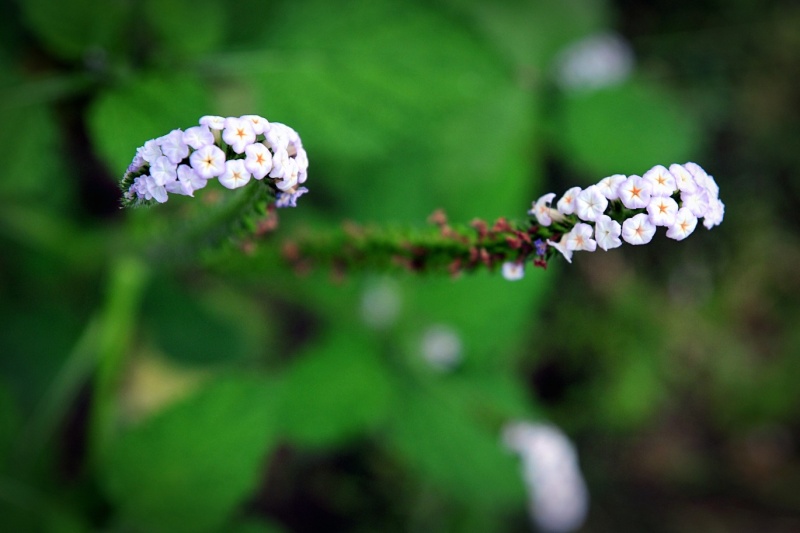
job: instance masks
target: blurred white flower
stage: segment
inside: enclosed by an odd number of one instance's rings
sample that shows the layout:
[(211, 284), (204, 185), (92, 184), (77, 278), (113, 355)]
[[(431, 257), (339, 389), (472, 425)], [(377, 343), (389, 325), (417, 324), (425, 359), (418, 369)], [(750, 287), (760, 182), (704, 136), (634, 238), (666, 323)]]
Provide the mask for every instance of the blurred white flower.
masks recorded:
[(505, 279), (509, 281), (516, 281), (522, 279), (524, 276), (524, 264), (512, 261), (508, 261), (503, 263), (502, 268), (502, 274)]
[(374, 281), (367, 285), (361, 297), (361, 313), (363, 321), (368, 325), (377, 329), (383, 329), (393, 324), (396, 320), (399, 314), (401, 307), (401, 297), (399, 289), (396, 284), (387, 278)]
[(563, 432), (553, 425), (524, 422), (513, 422), (504, 426), (502, 436), (505, 445), (520, 456), (522, 463), (522, 474), (529, 493), (531, 517), (540, 530), (555, 533), (575, 531), (584, 523), (588, 509), (588, 491), (578, 464), (577, 454), (573, 445)]
[(626, 80), (630, 75), (634, 66), (634, 57), (631, 47), (625, 39), (615, 33), (599, 33), (585, 38), (571, 44), (561, 51), (557, 57), (555, 65), (556, 81), (562, 88), (570, 90), (596, 89), (620, 83)]
[(422, 353), (424, 358), (430, 365), (438, 370), (447, 371), (455, 367), (460, 361), (462, 357), (462, 345), (461, 338), (454, 329), (444, 325), (433, 325), (424, 334), (422, 340)]

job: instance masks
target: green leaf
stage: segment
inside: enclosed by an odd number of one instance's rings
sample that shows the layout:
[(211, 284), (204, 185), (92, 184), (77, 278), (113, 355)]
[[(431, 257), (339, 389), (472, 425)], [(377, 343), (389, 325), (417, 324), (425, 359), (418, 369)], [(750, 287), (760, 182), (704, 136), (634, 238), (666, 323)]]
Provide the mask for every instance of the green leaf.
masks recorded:
[(393, 390), (390, 376), (378, 356), (376, 348), (357, 334), (353, 332), (328, 338), (309, 350), (288, 370), (283, 380), (280, 407), (282, 428), (290, 439), (299, 444), (314, 446), (332, 445), (369, 430), (385, 420), (388, 415)]
[(536, 96), (526, 92), (500, 64), (491, 46), (453, 18), (426, 4), (355, 0), (335, 5), (319, 1), (306, 2), (288, 11), (276, 10), (269, 45), (279, 52), (257, 54), (229, 67), (254, 82), (263, 98), (264, 113), (272, 119), (290, 122), (302, 135), (319, 178), (313, 189), (328, 199), (327, 206), (362, 220), (422, 221), (437, 207), (443, 207), (456, 219), (479, 216), (492, 217), (527, 208), (529, 189), (539, 177), (532, 167), (536, 152), (532, 122), (536, 117)]
[(203, 84), (191, 77), (176, 75), (164, 75), (137, 79), (128, 85), (112, 89), (100, 95), (93, 103), (89, 111), (89, 127), (93, 144), (111, 168), (121, 177), (135, 155), (136, 148), (141, 146), (148, 140), (164, 135), (177, 128), (184, 128), (196, 125), (199, 118), (209, 113), (209, 96)]
[(451, 496), (474, 505), (493, 506), (516, 505), (521, 504), (525, 495), (519, 466), (511, 453), (502, 447), (499, 431), (493, 432), (475, 422), (452, 397), (435, 388), (406, 390), (395, 405), (395, 414), (388, 437), (390, 447), (397, 451), (413, 471)]
[(144, 4), (144, 16), (154, 31), (156, 38), (167, 51), (179, 56), (200, 54), (211, 50), (220, 44), (226, 34), (227, 19), (229, 4), (216, 0), (147, 0)]
[(20, 434), (21, 423), (21, 419), (16, 402), (4, 381), (0, 381), (0, 472), (6, 472), (13, 445)]
[(190, 364), (204, 364), (227, 363), (256, 357), (264, 343), (264, 333), (270, 328), (260, 318), (258, 310), (242, 297), (229, 291), (207, 291), (201, 294), (188, 292), (176, 284), (163, 278), (157, 280), (150, 286), (143, 305), (142, 320), (157, 345), (173, 359)]
[(19, 4), (26, 22), (29, 27), (52, 53), (62, 58), (70, 60), (80, 60), (91, 51), (113, 49), (119, 45), (123, 37), (122, 28), (129, 16), (130, 3), (119, 0), (105, 0), (101, 2), (93, 0), (71, 0), (67, 2), (60, 0), (19, 0)]
[[(0, 123), (15, 125), (0, 129), (0, 144), (14, 157), (9, 157), (0, 176), (0, 195), (7, 200), (24, 201), (34, 201), (39, 204), (44, 203), (52, 207), (63, 205), (73, 194), (70, 177), (63, 174), (67, 164), (56, 156), (60, 150), (56, 125), (48, 108), (40, 105), (17, 106), (12, 102), (6, 102), (10, 105), (0, 107)], [(19, 85), (23, 81), (14, 79), (13, 83)]]
[[(461, 280), (422, 278), (411, 280), (404, 284), (403, 300), (406, 304), (401, 327), (417, 339), (432, 325), (441, 324), (450, 328), (461, 338), (465, 365), (478, 368), (502, 366), (514, 360), (520, 353), (520, 348), (527, 332), (532, 328), (531, 321), (537, 306), (544, 301), (547, 289), (552, 282), (552, 273), (536, 269), (529, 265), (526, 277), (519, 282), (509, 283), (497, 272), (492, 273), (482, 272), (467, 275)], [(409, 357), (421, 357), (420, 342), (409, 345)]]
[(540, 0), (535, 2), (523, 0), (504, 0), (489, 2), (470, 0), (448, 0), (448, 4), (470, 17), (475, 25), (513, 66), (531, 66), (541, 70), (547, 67), (557, 51), (572, 41), (605, 26), (609, 18), (606, 2), (602, 0)]
[(697, 146), (699, 129), (692, 116), (667, 94), (663, 91), (636, 81), (625, 84), (592, 92), (578, 92), (565, 95), (562, 110), (557, 120), (557, 139), (566, 158), (599, 178), (616, 173), (631, 174), (640, 174), (657, 164), (681, 163), (690, 159)]
[(274, 390), (266, 381), (252, 377), (231, 376), (220, 378), (183, 402), (173, 406), (120, 435), (111, 446), (103, 464), (101, 478), (108, 495), (119, 509), (124, 522), (149, 531), (198, 531), (212, 529), (221, 525), (236, 507), (253, 489), (261, 476), (260, 468), (275, 440)]

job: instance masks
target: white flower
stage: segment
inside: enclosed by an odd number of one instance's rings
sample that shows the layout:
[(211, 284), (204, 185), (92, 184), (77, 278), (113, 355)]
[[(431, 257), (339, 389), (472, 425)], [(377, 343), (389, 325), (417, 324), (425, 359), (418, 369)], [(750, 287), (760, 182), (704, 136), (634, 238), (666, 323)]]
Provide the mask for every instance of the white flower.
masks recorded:
[(307, 171), (309, 164), (306, 151), (302, 147), (299, 148), (295, 159), (297, 163), (298, 171), (298, 183), (302, 184), (306, 181), (307, 177)]
[(272, 156), (267, 147), (260, 143), (254, 143), (245, 148), (246, 159), (245, 160), (245, 168), (250, 172), (256, 180), (261, 180), (269, 173), (272, 168)]
[(149, 140), (141, 147), (137, 150), (137, 154), (141, 156), (147, 163), (152, 164), (157, 158), (162, 156), (163, 154), (159, 145), (156, 140)]
[(235, 153), (240, 154), (244, 153), (246, 146), (255, 142), (256, 136), (250, 121), (232, 117), (228, 117), (225, 122), (225, 128), (222, 134), (222, 138), (226, 143), (232, 147)]
[(502, 274), (505, 279), (510, 281), (514, 281), (522, 279), (524, 275), (524, 264), (512, 261), (508, 261), (503, 263), (502, 268)]
[(550, 206), (550, 204), (555, 197), (555, 193), (549, 193), (540, 197), (532, 206), (531, 210), (527, 211), (529, 215), (534, 215), (541, 226), (550, 226), (552, 222), (551, 212), (554, 211)]
[(299, 198), (310, 191), (305, 187), (300, 187), (290, 192), (279, 192), (276, 197), (275, 205), (277, 208), (296, 207), (296, 203)]
[(285, 164), (283, 178), (279, 181), (275, 181), (275, 186), (282, 191), (287, 191), (298, 185), (298, 175), (296, 163), (294, 159), (289, 158)]
[(150, 175), (143, 175), (143, 185), (147, 192), (146, 199), (151, 199), (147, 197), (155, 198), (160, 203), (165, 203), (168, 198), (167, 192), (164, 186), (160, 184)]
[(288, 153), (285, 149), (278, 149), (274, 154), (272, 158), (272, 169), (269, 174), (269, 177), (279, 179), (284, 177), (285, 170), (288, 166), (290, 159)]
[(597, 184), (598, 190), (609, 200), (614, 200), (619, 198), (618, 188), (626, 180), (626, 176), (621, 174), (616, 174), (603, 179)]
[(656, 231), (656, 227), (650, 220), (648, 214), (640, 213), (624, 221), (622, 225), (622, 238), (627, 242), (634, 245), (646, 244), (651, 241)]
[(558, 242), (555, 242), (548, 239), (546, 242), (550, 246), (554, 248), (562, 254), (569, 263), (571, 263), (573, 252), (572, 250), (568, 249), (566, 245), (567, 241), (567, 235), (569, 234), (564, 234)]
[(240, 117), (240, 119), (250, 121), (253, 130), (256, 135), (263, 134), (270, 128), (270, 123), (264, 118), (260, 116), (256, 115), (245, 115)]
[(652, 187), (650, 183), (637, 175), (632, 175), (627, 178), (620, 186), (618, 190), (620, 198), (624, 206), (631, 209), (645, 208), (650, 200)]
[(566, 191), (557, 204), (558, 211), (565, 215), (569, 215), (575, 213), (576, 199), (582, 190), (578, 187), (573, 187)]
[(675, 179), (677, 187), (680, 191), (690, 193), (695, 192), (697, 186), (693, 176), (684, 166), (677, 164), (670, 165), (669, 170)]
[(662, 196), (667, 197), (672, 195), (675, 191), (677, 186), (675, 178), (663, 165), (656, 165), (648, 171), (642, 176), (643, 179), (651, 184), (651, 196)]
[(514, 422), (504, 426), (502, 435), (505, 445), (520, 456), (524, 481), (530, 496), (531, 513), (540, 530), (553, 533), (574, 531), (583, 524), (588, 510), (588, 491), (579, 467), (576, 450), (565, 434), (556, 427), (548, 424), (521, 422)]
[(575, 210), (579, 218), (586, 221), (595, 221), (604, 212), (608, 205), (608, 200), (599, 190), (597, 186), (592, 185), (579, 193), (576, 199), (576, 203)]
[(168, 192), (191, 196), (193, 196), (193, 191), (203, 188), (207, 185), (207, 180), (199, 176), (192, 168), (187, 165), (179, 165), (177, 171), (178, 181), (167, 184), (166, 188)]
[(196, 150), (198, 150), (203, 147), (214, 144), (215, 139), (213, 134), (207, 125), (202, 125), (189, 128), (183, 133), (183, 142)]
[(708, 230), (721, 223), (724, 217), (724, 213), (725, 207), (722, 201), (715, 197), (710, 203), (709, 209), (705, 216), (703, 224)]
[(274, 122), (270, 124), (270, 128), (265, 133), (266, 140), (273, 152), (277, 153), (278, 150), (289, 150), (290, 134), (291, 128), (281, 123)]
[(690, 209), (684, 207), (678, 210), (676, 214), (674, 223), (668, 228), (667, 237), (677, 240), (682, 240), (689, 236), (695, 229), (698, 221), (697, 217), (692, 213)]
[(162, 138), (161, 143), (161, 149), (163, 153), (172, 163), (176, 165), (189, 155), (189, 146), (184, 142), (183, 138), (184, 132), (179, 129), (175, 129), (167, 135)]
[(441, 371), (448, 371), (453, 369), (460, 361), (462, 357), (462, 342), (460, 337), (456, 331), (449, 327), (444, 325), (433, 325), (424, 334), (422, 339), (421, 348), (422, 354), (425, 360), (435, 369)]
[(230, 160), (225, 162), (225, 171), (219, 178), (219, 182), (228, 189), (234, 189), (245, 186), (250, 181), (251, 175), (246, 168), (243, 160)]
[(719, 188), (714, 179), (706, 173), (704, 169), (695, 163), (689, 162), (684, 165), (684, 166), (692, 175), (698, 187), (708, 192), (711, 199), (718, 197)]
[(617, 84), (627, 79), (634, 67), (634, 56), (630, 45), (622, 36), (612, 33), (599, 33), (588, 36), (569, 45), (560, 52), (555, 60), (556, 80), (563, 88), (577, 90), (581, 89), (590, 90)]
[(606, 251), (621, 246), (622, 243), (620, 239), (621, 231), (621, 225), (606, 215), (602, 215), (596, 220), (595, 231), (595, 239), (599, 247)]
[(159, 186), (163, 186), (170, 182), (177, 180), (176, 165), (170, 161), (168, 157), (164, 156), (160, 156), (151, 164), (150, 172), (155, 182)]
[(220, 148), (214, 145), (210, 145), (201, 148), (190, 155), (190, 164), (201, 178), (208, 179), (221, 175), (225, 170), (225, 154)]
[(587, 251), (596, 251), (597, 242), (592, 237), (594, 232), (591, 225), (583, 223), (578, 223), (573, 228), (566, 236), (566, 249), (573, 251), (578, 251), (582, 250)]
[(675, 220), (675, 215), (679, 208), (677, 202), (670, 197), (653, 197), (647, 207), (647, 211), (650, 217), (650, 221), (657, 226), (671, 226)]
[(213, 130), (221, 130), (225, 127), (225, 123), (226, 119), (220, 116), (203, 116), (199, 121), (199, 125), (204, 125), (208, 127)]
[(703, 217), (709, 209), (709, 203), (708, 192), (699, 186), (693, 193), (683, 192), (681, 194), (681, 207), (689, 209), (696, 217)]

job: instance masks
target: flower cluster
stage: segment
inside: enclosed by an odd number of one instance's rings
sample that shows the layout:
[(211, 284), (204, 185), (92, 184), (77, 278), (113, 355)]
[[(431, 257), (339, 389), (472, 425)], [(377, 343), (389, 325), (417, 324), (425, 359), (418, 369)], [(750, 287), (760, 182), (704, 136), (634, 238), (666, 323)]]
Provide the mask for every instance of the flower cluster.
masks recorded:
[(547, 194), (535, 201), (529, 214), (534, 216), (540, 226), (552, 226), (561, 235), (559, 240), (547, 240), (547, 244), (557, 250), (570, 262), (574, 251), (595, 251), (598, 247), (607, 250), (621, 246), (623, 241), (635, 245), (645, 244), (651, 241), (658, 226), (667, 227), (667, 237), (680, 241), (693, 233), (700, 218), (709, 230), (722, 222), (725, 206), (719, 198), (719, 188), (714, 179), (695, 163), (687, 163), (683, 165), (673, 164), (668, 168), (658, 164), (640, 176), (612, 175), (584, 189), (572, 187), (552, 206), (556, 194)]
[(530, 496), (530, 514), (540, 530), (552, 532), (569, 532), (578, 529), (583, 523), (588, 511), (589, 497), (587, 488), (579, 467), (576, 450), (574, 446), (563, 432), (553, 425), (520, 421), (507, 424), (503, 429), (503, 438), (505, 446), (519, 455), (522, 461), (522, 469), (524, 480)]
[(251, 179), (262, 180), (268, 176), (270, 184), (276, 192), (276, 207), (295, 207), (297, 199), (309, 190), (301, 186), (307, 179), (308, 159), (297, 132), (289, 126), (275, 122), (271, 123), (256, 114), (237, 117), (203, 116), (198, 125), (184, 130), (176, 129), (164, 136), (147, 141), (136, 153), (122, 180), (123, 204), (129, 206), (166, 202), (170, 193), (192, 196), (196, 190), (204, 188), (209, 180), (216, 178), (225, 188), (234, 189), (245, 186)]

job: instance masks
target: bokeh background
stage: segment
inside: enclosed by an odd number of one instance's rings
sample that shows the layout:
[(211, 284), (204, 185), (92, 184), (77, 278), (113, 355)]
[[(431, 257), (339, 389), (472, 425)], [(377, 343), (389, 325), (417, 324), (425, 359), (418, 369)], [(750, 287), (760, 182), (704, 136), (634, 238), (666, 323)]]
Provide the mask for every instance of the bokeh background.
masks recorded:
[[(0, 28), (0, 434), (0, 524), (5, 531), (528, 531), (534, 528), (520, 460), (502, 445), (502, 430), (510, 421), (552, 422), (573, 440), (591, 500), (583, 531), (798, 531), (800, 525), (800, 251), (797, 240), (800, 148), (800, 6), (790, 0), (678, 0), (426, 1), (4, 0)], [(728, 211), (724, 223), (678, 244), (660, 235), (648, 246), (577, 255), (571, 266), (559, 261), (512, 284), (496, 273), (469, 274), (454, 280), (408, 273), (313, 271), (300, 276), (278, 260), (254, 260), (245, 252), (166, 259), (151, 249), (189, 223), (203, 199), (172, 198), (164, 207), (122, 212), (116, 185), (139, 145), (208, 114), (252, 114), (289, 124), (300, 133), (310, 158), (309, 193), (297, 209), (284, 211), (276, 234), (249, 244), (259, 250), (278, 249), (283, 236), (339, 226), (344, 221), (421, 227), (432, 210), (444, 208), (452, 221), (522, 217), (539, 195), (589, 185), (612, 173), (641, 174), (655, 164), (695, 161), (715, 176)]]

